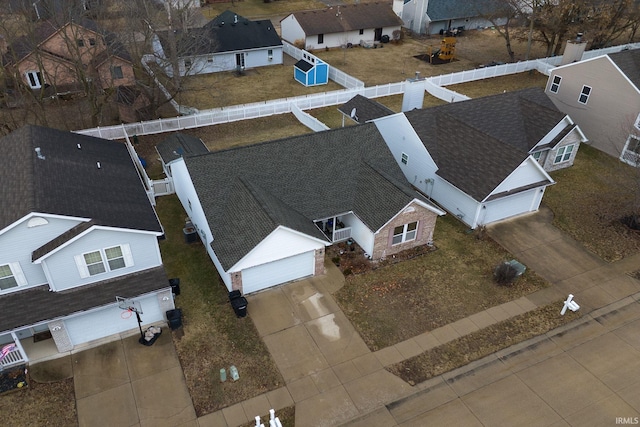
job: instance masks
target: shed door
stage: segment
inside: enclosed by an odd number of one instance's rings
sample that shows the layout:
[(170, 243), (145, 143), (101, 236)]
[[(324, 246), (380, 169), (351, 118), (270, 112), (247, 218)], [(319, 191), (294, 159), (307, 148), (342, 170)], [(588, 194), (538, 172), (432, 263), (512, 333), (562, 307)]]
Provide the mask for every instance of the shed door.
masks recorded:
[(383, 28), (376, 28), (374, 31), (374, 41), (379, 41), (381, 40)]
[(249, 268), (242, 271), (242, 277), (243, 293), (246, 294), (265, 289), (269, 287), (313, 275), (315, 268), (315, 262), (314, 251), (310, 251), (305, 253)]

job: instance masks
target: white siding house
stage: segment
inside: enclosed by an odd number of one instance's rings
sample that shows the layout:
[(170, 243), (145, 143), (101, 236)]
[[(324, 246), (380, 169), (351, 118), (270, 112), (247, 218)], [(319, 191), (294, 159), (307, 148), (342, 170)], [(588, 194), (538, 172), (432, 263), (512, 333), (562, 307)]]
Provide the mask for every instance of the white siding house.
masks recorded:
[[(0, 306), (3, 314), (0, 318), (0, 345), (13, 349), (0, 363), (4, 367), (28, 362), (30, 352), (36, 345), (39, 354), (64, 353), (94, 340), (137, 329), (137, 322), (123, 320), (115, 296), (128, 298), (143, 306), (143, 325), (165, 322), (165, 312), (174, 308), (171, 290), (163, 268), (158, 243), (163, 231), (125, 145), (121, 143), (40, 127), (27, 126), (0, 139), (0, 148), (4, 154), (0, 159), (0, 252)], [(50, 338), (36, 344), (31, 337), (37, 333), (48, 333)]]
[[(157, 32), (154, 36), (152, 43), (156, 59), (164, 69), (168, 76), (173, 76), (175, 64), (179, 68), (178, 72), (180, 76), (204, 74), (226, 71), (237, 71), (271, 65), (282, 64), (283, 60), (283, 50), (282, 43), (270, 20), (251, 21), (232, 12), (227, 10), (201, 28), (194, 28), (184, 32)], [(177, 59), (171, 61), (171, 46), (175, 43)]]
[(534, 88), (419, 110), (384, 117), (373, 120), (390, 149), (395, 160), (407, 179), (414, 187), (472, 228), (538, 210), (546, 187), (555, 183), (545, 169), (550, 170), (571, 166), (580, 143), (586, 140), (578, 127), (552, 104), (541, 89)]
[(325, 247), (352, 238), (374, 260), (420, 245), (431, 243), (437, 216), (445, 213), (411, 188), (391, 157), (382, 137), (372, 123), (359, 126), (339, 129), (206, 154), (183, 157), (171, 163), (176, 192), (191, 221), (198, 230), (209, 255), (228, 289), (250, 293), (300, 278), (324, 274)]
[(370, 44), (384, 40), (393, 40), (394, 34), (398, 35), (402, 25), (402, 21), (394, 12), (390, 3), (380, 2), (335, 6), (320, 10), (313, 10), (293, 13), (280, 20), (282, 39), (299, 47), (309, 50), (340, 47), (340, 46), (357, 45), (363, 42)]

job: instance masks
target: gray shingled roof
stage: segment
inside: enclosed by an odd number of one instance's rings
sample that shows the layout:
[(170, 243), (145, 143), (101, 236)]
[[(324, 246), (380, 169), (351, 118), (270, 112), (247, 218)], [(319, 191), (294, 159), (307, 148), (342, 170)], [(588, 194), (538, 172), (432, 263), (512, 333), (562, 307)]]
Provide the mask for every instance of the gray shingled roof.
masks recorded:
[[(69, 132), (29, 125), (22, 128), (0, 139), (0, 188), (0, 229), (32, 212), (56, 214), (92, 219), (98, 225), (158, 232), (162, 232), (161, 226), (147, 196), (140, 178), (124, 144)], [(38, 158), (37, 147), (44, 159)]]
[[(368, 121), (390, 115), (396, 113), (385, 106), (375, 101), (358, 94), (351, 99), (346, 103), (340, 106), (338, 110), (345, 115), (351, 118), (358, 123), (364, 123)], [(351, 111), (355, 108), (356, 112), (356, 117), (351, 117)]]
[(210, 152), (201, 139), (184, 133), (174, 133), (159, 143), (156, 148), (163, 162), (166, 164), (183, 156), (191, 155), (204, 154)]
[(130, 298), (168, 288), (168, 280), (163, 267), (157, 267), (114, 279), (59, 292), (51, 292), (48, 285), (44, 285), (6, 294), (0, 296), (0, 305), (2, 309), (2, 316), (0, 316), (0, 332), (34, 324), (43, 321), (62, 317), (94, 308), (115, 303), (115, 296)]
[(390, 2), (374, 2), (372, 3), (363, 3), (348, 5), (335, 6), (324, 9), (298, 12), (292, 13), (307, 36), (322, 34), (338, 33), (348, 31), (386, 27), (390, 27), (402, 25), (402, 20), (394, 13)]
[(616, 64), (638, 89), (640, 89), (640, 49), (634, 49), (632, 50), (627, 50), (614, 53), (608, 54), (609, 58)]
[(519, 165), (526, 159), (530, 150), (566, 116), (557, 109), (540, 87), (528, 89), (454, 103), (421, 110), (414, 110), (405, 113), (410, 122), (439, 167), (437, 174), (477, 200), (483, 200)]
[[(193, 28), (186, 32), (176, 32), (177, 51), (181, 57), (203, 55), (224, 52), (228, 52), (281, 46), (282, 42), (270, 20), (269, 19), (252, 21), (227, 10), (200, 28)], [(156, 32), (165, 52), (170, 52), (167, 31)]]
[(498, 0), (428, 0), (427, 9), (427, 14), (432, 21), (437, 21), (454, 19), (469, 18), (495, 13), (505, 7), (505, 3)]
[(230, 268), (279, 225), (285, 226), (322, 240), (327, 240), (314, 225), (313, 221), (352, 211), (372, 230), (377, 230), (415, 198), (426, 200), (410, 187), (374, 123), (361, 126), (337, 129), (196, 156), (186, 157), (185, 161), (214, 237), (212, 246), (226, 271)]

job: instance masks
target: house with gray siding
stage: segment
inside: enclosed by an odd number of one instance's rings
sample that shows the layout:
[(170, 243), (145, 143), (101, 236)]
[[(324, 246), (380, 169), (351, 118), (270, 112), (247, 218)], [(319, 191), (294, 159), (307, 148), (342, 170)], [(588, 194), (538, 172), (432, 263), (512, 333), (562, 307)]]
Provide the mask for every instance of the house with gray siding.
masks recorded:
[(143, 325), (164, 323), (166, 311), (174, 308), (171, 289), (163, 267), (158, 243), (163, 231), (126, 146), (122, 143), (36, 126), (26, 126), (0, 139), (0, 248), (0, 347), (10, 350), (0, 361), (3, 367), (31, 361), (30, 354), (49, 355), (68, 352), (96, 340), (139, 329), (136, 317), (117, 305), (116, 296), (130, 299), (140, 306)]
[(389, 147), (398, 165), (411, 185), (426, 195), (470, 227), (474, 228), (537, 210), (542, 200), (546, 187), (555, 183), (547, 172), (572, 166), (580, 143), (586, 141), (584, 135), (568, 116), (558, 110), (539, 87), (463, 101), (425, 109), (418, 109), (373, 120)]
[(640, 161), (640, 129), (638, 120), (640, 112), (640, 50), (626, 50), (556, 67), (551, 70), (546, 87), (546, 93), (559, 110), (570, 116), (580, 126), (592, 146), (631, 165), (637, 166)]
[(171, 166), (176, 193), (227, 288), (247, 294), (301, 278), (324, 274), (325, 247), (338, 242), (354, 240), (372, 260), (380, 260), (403, 250), (432, 243), (436, 217), (445, 213), (411, 187), (400, 170), (375, 125), (369, 123), (204, 154), (180, 157)]
[[(192, 28), (187, 31), (159, 31), (153, 36), (152, 45), (156, 60), (170, 77), (176, 72), (181, 76), (204, 74), (226, 71), (238, 71), (283, 63), (283, 48), (281, 40), (269, 19), (251, 21), (231, 11), (227, 10), (200, 28)], [(172, 61), (172, 45), (175, 45), (176, 59)], [(179, 70), (173, 70), (177, 66)]]

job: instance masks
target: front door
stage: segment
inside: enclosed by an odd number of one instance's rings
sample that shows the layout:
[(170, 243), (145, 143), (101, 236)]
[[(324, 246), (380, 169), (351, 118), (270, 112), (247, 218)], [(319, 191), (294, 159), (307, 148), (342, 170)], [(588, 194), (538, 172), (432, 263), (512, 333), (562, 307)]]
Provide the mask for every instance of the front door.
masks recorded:
[(374, 31), (374, 41), (379, 41), (381, 40), (382, 34), (383, 29), (381, 28), (376, 28)]
[(236, 68), (239, 70), (244, 70), (245, 68), (245, 58), (244, 53), (237, 53), (236, 56)]

